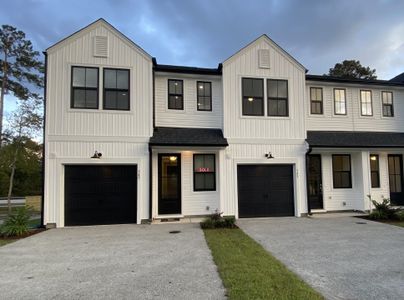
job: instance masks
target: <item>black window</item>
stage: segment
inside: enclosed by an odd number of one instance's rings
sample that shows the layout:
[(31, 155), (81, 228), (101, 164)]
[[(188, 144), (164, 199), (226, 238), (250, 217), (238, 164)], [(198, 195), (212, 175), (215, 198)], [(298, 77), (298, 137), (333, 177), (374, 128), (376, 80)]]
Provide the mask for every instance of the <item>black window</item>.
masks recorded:
[(361, 115), (364, 116), (371, 116), (373, 115), (372, 108), (372, 98), (371, 91), (367, 90), (361, 90), (360, 92), (361, 110)]
[(121, 69), (114, 69), (104, 68), (104, 91), (103, 108), (109, 110), (129, 110), (130, 108), (129, 74), (129, 70)]
[(288, 84), (287, 80), (278, 80), (268, 79), (267, 83), (268, 109), (268, 116), (288, 116)]
[(345, 115), (347, 114), (346, 109), (346, 102), (345, 89), (334, 89), (334, 111), (336, 115)]
[(311, 87), (310, 90), (310, 100), (311, 110), (311, 114), (323, 114), (323, 89), (321, 88)]
[(184, 110), (183, 109), (183, 81), (181, 80), (177, 80), (169, 79), (168, 82), (168, 109)]
[(212, 111), (212, 95), (211, 82), (206, 82), (198, 81), (197, 84), (197, 110), (200, 111)]
[(215, 166), (215, 154), (194, 154), (194, 191), (216, 191)]
[(371, 181), (371, 187), (374, 188), (379, 188), (380, 186), (379, 164), (379, 156), (377, 155), (370, 155), (370, 163)]
[(392, 117), (394, 116), (393, 99), (393, 93), (391, 92), (387, 92), (383, 91), (382, 94), (382, 102), (383, 116), (386, 117)]
[(264, 116), (264, 95), (263, 79), (243, 78), (242, 79), (242, 114), (249, 116)]
[(92, 109), (98, 109), (98, 68), (88, 67), (76, 67), (75, 65), (72, 69), (71, 94), (71, 108)]
[(332, 156), (333, 178), (333, 184), (334, 188), (352, 188), (351, 173), (351, 160), (350, 155), (334, 155)]

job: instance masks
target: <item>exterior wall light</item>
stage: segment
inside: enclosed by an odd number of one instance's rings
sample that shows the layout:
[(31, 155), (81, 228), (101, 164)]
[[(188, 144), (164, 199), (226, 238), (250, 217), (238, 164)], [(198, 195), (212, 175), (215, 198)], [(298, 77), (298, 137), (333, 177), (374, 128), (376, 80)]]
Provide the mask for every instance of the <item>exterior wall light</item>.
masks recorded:
[(92, 156), (89, 158), (96, 159), (100, 159), (102, 157), (102, 153), (101, 153), (97, 151), (95, 151), (93, 155), (94, 156)]
[(269, 152), (265, 154), (265, 157), (268, 159), (273, 159), (274, 157), (271, 152)]

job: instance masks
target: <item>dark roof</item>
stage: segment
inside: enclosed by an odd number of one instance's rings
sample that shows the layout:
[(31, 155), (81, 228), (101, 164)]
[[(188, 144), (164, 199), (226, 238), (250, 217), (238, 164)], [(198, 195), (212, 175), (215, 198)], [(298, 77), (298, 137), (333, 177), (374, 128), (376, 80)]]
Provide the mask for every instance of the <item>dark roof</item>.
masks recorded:
[(400, 74), (389, 80), (389, 82), (393, 82), (400, 83), (404, 84), (404, 72)]
[(306, 140), (311, 147), (334, 148), (389, 148), (393, 147), (404, 148), (404, 133), (388, 132), (369, 132), (325, 131), (308, 131)]
[(211, 146), (215, 146), (224, 147), (228, 146), (228, 142), (224, 137), (221, 129), (195, 128), (184, 128), (162, 127), (156, 127), (150, 140), (149, 144), (152, 146), (205, 146), (203, 147)]
[(171, 65), (157, 64), (157, 62), (155, 58), (153, 58), (153, 62), (154, 70), (158, 72), (182, 73), (190, 74), (211, 75), (221, 75), (222, 73), (222, 66), (220, 63), (217, 68), (203, 68), (197, 67), (181, 66)]
[(323, 75), (313, 75), (307, 74), (306, 76), (306, 80), (312, 81), (331, 82), (344, 83), (359, 84), (372, 85), (393, 86), (400, 86), (404, 87), (404, 82), (400, 83), (401, 82), (396, 82), (384, 80), (377, 80), (357, 79), (353, 79)]

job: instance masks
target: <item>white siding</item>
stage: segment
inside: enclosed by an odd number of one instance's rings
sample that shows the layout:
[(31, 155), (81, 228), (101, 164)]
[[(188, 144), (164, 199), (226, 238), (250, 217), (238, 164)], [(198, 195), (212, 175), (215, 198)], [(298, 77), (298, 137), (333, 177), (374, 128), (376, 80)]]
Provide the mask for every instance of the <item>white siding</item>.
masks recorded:
[[(186, 216), (199, 216), (211, 214), (219, 208), (220, 189), (219, 176), (221, 173), (219, 160), (220, 150), (215, 149), (209, 150), (191, 150), (169, 149), (155, 149), (153, 152), (152, 164), (153, 174), (152, 182), (153, 186), (153, 218), (158, 217), (158, 153), (181, 153), (181, 190), (182, 210), (181, 215)], [(195, 192), (193, 189), (193, 153), (204, 153), (215, 154), (216, 160), (216, 191), (199, 191)]]
[[(343, 84), (342, 85), (337, 83), (333, 84), (330, 83), (306, 82), (306, 122), (307, 130), (326, 130), (349, 131), (375, 131), (398, 132), (403, 132), (404, 128), (404, 89), (387, 87), (363, 86)], [(319, 87), (323, 88), (323, 105), (324, 115), (312, 115), (310, 112), (310, 87)], [(334, 115), (334, 88), (341, 88), (346, 89), (347, 115)], [(372, 98), (373, 116), (361, 116), (360, 90), (371, 90), (372, 94)], [(381, 91), (389, 91), (393, 92), (394, 111), (394, 117), (383, 117), (382, 110)]]
[[(155, 78), (155, 102), (156, 126), (169, 127), (188, 127), (211, 128), (223, 128), (223, 111), (222, 86), (221, 77), (217, 76), (204, 76), (177, 74), (162, 74), (156, 73)], [(168, 109), (168, 79), (178, 79), (183, 80), (183, 88), (184, 110), (178, 110)], [(197, 111), (197, 81), (207, 81), (212, 83), (212, 111)]]

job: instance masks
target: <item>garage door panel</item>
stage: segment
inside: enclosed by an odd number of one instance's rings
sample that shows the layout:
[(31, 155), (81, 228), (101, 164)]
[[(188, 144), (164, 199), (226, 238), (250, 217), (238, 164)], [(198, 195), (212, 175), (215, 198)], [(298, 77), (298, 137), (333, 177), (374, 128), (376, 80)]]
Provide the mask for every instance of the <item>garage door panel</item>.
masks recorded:
[(137, 166), (79, 166), (65, 166), (65, 225), (69, 226), (74, 225), (94, 225), (105, 224), (136, 223), (137, 187)]
[(281, 216), (294, 216), (294, 200), (293, 177), (293, 167), (290, 165), (238, 165), (238, 187), (239, 209), (239, 217), (258, 217)]

